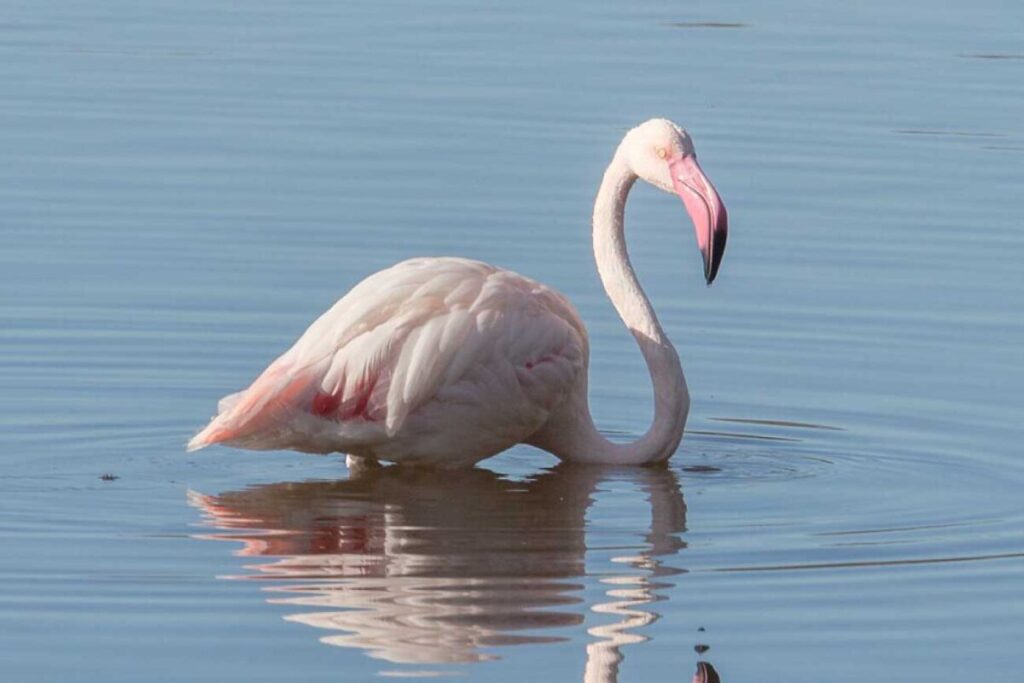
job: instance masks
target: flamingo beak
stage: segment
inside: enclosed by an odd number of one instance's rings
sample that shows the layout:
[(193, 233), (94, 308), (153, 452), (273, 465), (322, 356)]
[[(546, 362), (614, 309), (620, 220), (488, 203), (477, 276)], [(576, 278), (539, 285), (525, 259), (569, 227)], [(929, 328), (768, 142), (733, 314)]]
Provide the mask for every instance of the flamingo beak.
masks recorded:
[(680, 196), (694, 224), (698, 246), (703, 256), (705, 278), (708, 285), (713, 282), (717, 274), (726, 247), (728, 221), (726, 209), (714, 187), (702, 171), (694, 155), (690, 154), (668, 160), (674, 191)]

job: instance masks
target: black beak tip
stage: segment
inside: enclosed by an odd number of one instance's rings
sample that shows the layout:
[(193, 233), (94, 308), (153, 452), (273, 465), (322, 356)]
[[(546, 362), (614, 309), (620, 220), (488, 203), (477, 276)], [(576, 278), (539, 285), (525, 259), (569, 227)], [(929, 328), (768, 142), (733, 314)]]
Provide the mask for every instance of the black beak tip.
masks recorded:
[(704, 259), (704, 276), (706, 281), (706, 285), (709, 286), (713, 283), (716, 277), (717, 273), (717, 268), (714, 268), (710, 260), (711, 259)]
[(727, 236), (727, 232), (723, 230), (712, 236), (711, 245), (710, 249), (704, 255), (704, 273), (707, 285), (710, 286), (714, 281), (717, 276), (724, 254)]

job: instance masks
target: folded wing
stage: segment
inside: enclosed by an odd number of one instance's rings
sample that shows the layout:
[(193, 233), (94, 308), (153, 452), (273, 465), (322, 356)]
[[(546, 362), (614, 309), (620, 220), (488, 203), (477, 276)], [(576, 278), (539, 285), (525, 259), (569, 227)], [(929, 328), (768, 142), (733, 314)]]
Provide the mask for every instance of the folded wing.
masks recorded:
[[(444, 389), (457, 386), (472, 370), (484, 363), (506, 365), (531, 400), (546, 402), (557, 399), (585, 364), (586, 336), (577, 314), (563, 297), (536, 282), (480, 262), (450, 257), (408, 260), (366, 278), (311, 325), (294, 346), (272, 363), (246, 390), (222, 399), (212, 422), (188, 443), (191, 451), (219, 442), (247, 448), (293, 448), (316, 451), (342, 449), (349, 443), (367, 443), (391, 437), (402, 429), (409, 416)], [(326, 431), (334, 438), (329, 448), (322, 443)]]

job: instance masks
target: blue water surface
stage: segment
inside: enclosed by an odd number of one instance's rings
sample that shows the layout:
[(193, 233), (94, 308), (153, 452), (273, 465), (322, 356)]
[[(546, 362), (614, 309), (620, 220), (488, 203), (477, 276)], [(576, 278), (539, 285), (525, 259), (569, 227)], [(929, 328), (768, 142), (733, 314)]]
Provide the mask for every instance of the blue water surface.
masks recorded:
[[(196, 1), (76, 3), (8, 0), (0, 17), (0, 575), (0, 668), (10, 681), (358, 681), (409, 675), (487, 681), (687, 681), (699, 659), (711, 663), (724, 681), (1010, 680), (1024, 672), (1024, 526), (1021, 398), (1024, 387), (1024, 124), (1024, 5), (992, 0), (945, 6), (924, 2), (545, 3)], [(683, 359), (693, 401), (687, 436), (668, 469), (580, 469), (523, 446), (456, 476), (390, 470), (349, 477), (342, 458), (182, 448), (222, 396), (243, 387), (326, 307), (367, 274), (409, 256), (452, 254), (484, 259), (547, 282), (571, 296), (591, 330), (591, 408), (612, 439), (637, 438), (651, 420), (650, 388), (641, 358), (599, 286), (589, 246), (589, 215), (602, 170), (626, 129), (654, 115), (685, 124), (730, 211), (730, 243), (718, 282), (706, 289), (688, 221), (678, 201), (647, 187), (634, 190), (626, 220), (634, 263)]]

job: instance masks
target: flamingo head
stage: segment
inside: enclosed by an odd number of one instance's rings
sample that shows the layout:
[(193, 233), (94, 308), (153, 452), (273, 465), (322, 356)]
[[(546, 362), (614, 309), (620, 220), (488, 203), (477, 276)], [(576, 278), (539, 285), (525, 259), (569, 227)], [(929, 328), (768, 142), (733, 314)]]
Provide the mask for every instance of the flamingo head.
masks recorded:
[(624, 139), (618, 152), (637, 176), (660, 189), (679, 195), (694, 224), (698, 246), (703, 257), (705, 280), (710, 285), (716, 277), (726, 246), (728, 221), (726, 209), (715, 188), (699, 166), (691, 138), (685, 130), (667, 119), (652, 119), (631, 130)]

